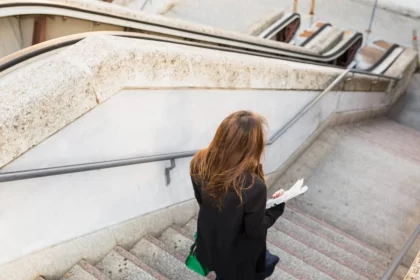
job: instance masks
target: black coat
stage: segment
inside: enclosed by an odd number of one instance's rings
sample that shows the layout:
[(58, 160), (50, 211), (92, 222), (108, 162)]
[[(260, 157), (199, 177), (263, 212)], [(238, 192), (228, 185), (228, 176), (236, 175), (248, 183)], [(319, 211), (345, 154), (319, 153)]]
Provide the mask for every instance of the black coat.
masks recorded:
[[(275, 222), (282, 214), (284, 210), (285, 204), (279, 205), (268, 210), (265, 209), (266, 204), (267, 190), (265, 183), (260, 179), (256, 178), (251, 188), (243, 190), (243, 203), (241, 204), (238, 196), (233, 190), (229, 191), (222, 203), (222, 208), (220, 211), (215, 205), (215, 201), (201, 192), (201, 186), (193, 181), (193, 185), (196, 199), (200, 206), (197, 229), (198, 234), (196, 252), (198, 260), (206, 267), (222, 276), (227, 280), (254, 280), (256, 273), (264, 271), (265, 265), (265, 257), (267, 229), (272, 226)], [(245, 185), (248, 186), (252, 183), (252, 177), (249, 176)]]

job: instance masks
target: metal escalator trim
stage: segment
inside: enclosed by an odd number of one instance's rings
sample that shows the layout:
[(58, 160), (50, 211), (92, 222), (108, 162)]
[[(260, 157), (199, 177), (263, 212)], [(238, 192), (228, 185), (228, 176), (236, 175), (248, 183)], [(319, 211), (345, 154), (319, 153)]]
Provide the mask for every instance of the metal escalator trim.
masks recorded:
[[(168, 43), (172, 43), (180, 45), (197, 47), (233, 53), (237, 53), (254, 56), (268, 58), (279, 59), (294, 62), (302, 63), (324, 67), (339, 69), (346, 69), (343, 67), (316, 62), (309, 62), (291, 58), (287, 58), (264, 54), (262, 53), (251, 52), (244, 50), (236, 50), (228, 48), (224, 48), (219, 46), (201, 45), (197, 43), (189, 42), (187, 41), (161, 38), (138, 33), (102, 31), (97, 32), (81, 33), (81, 37), (63, 42), (56, 43), (48, 46), (48, 41), (41, 44), (47, 44), (45, 47), (35, 50), (12, 59), (3, 64), (0, 65), (0, 73), (18, 64), (27, 60), (54, 50), (74, 44), (82, 40), (91, 33), (106, 34), (112, 36), (122, 37), (127, 38), (161, 42)], [(359, 70), (353, 69), (352, 72), (369, 76), (381, 77), (386, 79), (395, 80), (399, 78), (366, 72)], [(50, 40), (63, 40), (66, 36)], [(69, 35), (69, 37), (74, 37), (74, 35)], [(114, 34), (116, 33), (125, 33), (123, 34)]]
[[(328, 56), (316, 55), (301, 53), (297, 51), (291, 50), (286, 50), (279, 48), (274, 47), (238, 39), (232, 39), (228, 37), (216, 35), (211, 35), (196, 31), (191, 31), (156, 23), (151, 23), (115, 15), (108, 14), (95, 11), (91, 11), (78, 8), (61, 5), (57, 4), (41, 3), (10, 3), (8, 4), (0, 4), (0, 9), (6, 7), (18, 7), (25, 6), (36, 7), (43, 6), (47, 7), (71, 10), (83, 13), (96, 15), (106, 17), (119, 19), (120, 20), (129, 21), (146, 25), (155, 26), (181, 32), (189, 33), (202, 36), (209, 38), (213, 38), (218, 39), (234, 42), (266, 49), (272, 50), (275, 52), (270, 52), (266, 51), (267, 54), (283, 55), (285, 57), (291, 57), (293, 58), (300, 57), (308, 60), (329, 63), (343, 54), (338, 53), (332, 54)], [(341, 52), (345, 51), (346, 47), (344, 47), (338, 51)]]
[(309, 36), (305, 41), (300, 44), (301, 47), (303, 47), (313, 40), (315, 37), (319, 35), (322, 31), (328, 27), (331, 27), (331, 24), (329, 23), (325, 23), (323, 26)]
[(365, 71), (371, 72), (372, 71), (376, 68), (392, 53), (396, 48), (401, 47), (397, 44), (393, 44), (384, 54), (377, 62), (367, 69)]
[[(279, 28), (283, 26), (284, 29), (287, 25), (285, 27), (284, 25), (289, 22), (293, 22), (294, 19), (299, 19), (299, 21), (301, 17), (300, 16), (298, 13), (294, 13), (292, 14), (284, 20), (281, 20), (281, 19), (266, 29), (266, 30), (271, 28), (271, 29), (268, 33), (261, 37), (259, 38), (263, 38), (265, 39), (270, 38), (273, 33), (279, 32), (282, 28)], [(264, 32), (264, 31), (260, 33), (263, 34)], [(300, 22), (299, 25), (300, 27)], [(274, 24), (274, 28), (273, 26)], [(280, 24), (277, 24), (278, 23)]]

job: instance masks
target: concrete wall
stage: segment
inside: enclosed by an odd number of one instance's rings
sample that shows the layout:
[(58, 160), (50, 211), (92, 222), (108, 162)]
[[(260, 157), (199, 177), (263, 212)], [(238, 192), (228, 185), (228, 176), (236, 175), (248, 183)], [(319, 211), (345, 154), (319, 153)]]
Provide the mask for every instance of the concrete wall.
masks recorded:
[[(120, 93), (85, 115), (25, 154), (1, 171), (29, 169), (155, 154), (184, 151), (205, 147), (211, 139), (218, 124), (230, 112), (240, 109), (256, 110), (268, 118), (270, 125), (270, 134), (277, 130), (313, 97), (317, 92), (217, 90), (162, 90), (158, 91), (128, 90)], [(172, 183), (165, 186), (164, 168), (169, 166), (169, 162), (161, 162), (67, 175), (4, 183), (0, 183), (1, 226), (9, 230), (0, 231), (1, 246), (0, 261), (4, 262), (30, 252), (110, 226), (119, 222), (191, 199), (193, 195), (188, 174), (189, 158), (175, 161), (178, 167), (171, 172)], [(316, 108), (267, 150), (266, 165), (267, 172), (275, 171), (330, 114), (336, 111), (348, 111), (381, 107), (386, 104), (386, 93), (366, 92), (349, 93), (333, 92)]]
[[(209, 142), (217, 125), (230, 112), (240, 109), (255, 110), (265, 115), (270, 123), (270, 135), (280, 128), (310, 100), (339, 74), (340, 70), (269, 59), (265, 59), (192, 48), (183, 48), (162, 43), (99, 36), (87, 39), (68, 49), (34, 70), (22, 71), (8, 84), (0, 83), (0, 91), (5, 102), (0, 104), (0, 114), (3, 144), (0, 154), (5, 163), (27, 151), (0, 171), (8, 171), (173, 152), (202, 148)], [(172, 184), (165, 186), (164, 169), (170, 162), (160, 162), (66, 175), (11, 182), (0, 184), (0, 263), (6, 263), (22, 256), (178, 203), (190, 200), (193, 196), (188, 173), (189, 158), (176, 161), (177, 167), (171, 173)], [(265, 165), (268, 173), (276, 171), (332, 114), (362, 112), (386, 108), (396, 93), (387, 83), (356, 74), (352, 79), (341, 84), (293, 126), (274, 144), (268, 148)]]

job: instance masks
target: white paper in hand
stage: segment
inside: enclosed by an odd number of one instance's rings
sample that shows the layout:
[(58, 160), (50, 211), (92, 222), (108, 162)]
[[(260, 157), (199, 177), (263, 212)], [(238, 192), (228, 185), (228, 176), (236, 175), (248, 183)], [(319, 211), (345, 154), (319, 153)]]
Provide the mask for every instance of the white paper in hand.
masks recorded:
[(304, 180), (300, 179), (288, 190), (281, 196), (275, 199), (269, 199), (266, 204), (266, 209), (268, 209), (285, 202), (304, 193), (308, 190), (308, 186), (303, 186)]

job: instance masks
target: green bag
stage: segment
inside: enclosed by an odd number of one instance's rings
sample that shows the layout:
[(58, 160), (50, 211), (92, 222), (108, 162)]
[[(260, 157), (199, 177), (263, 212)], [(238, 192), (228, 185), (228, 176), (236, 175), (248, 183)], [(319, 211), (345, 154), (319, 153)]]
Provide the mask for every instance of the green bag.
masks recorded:
[(195, 253), (197, 238), (197, 233), (195, 233), (194, 238), (195, 239), (194, 243), (190, 248), (190, 252), (185, 262), (186, 266), (190, 269), (202, 276), (207, 276), (207, 275), (210, 271), (210, 270), (202, 266), (200, 262), (198, 260)]

